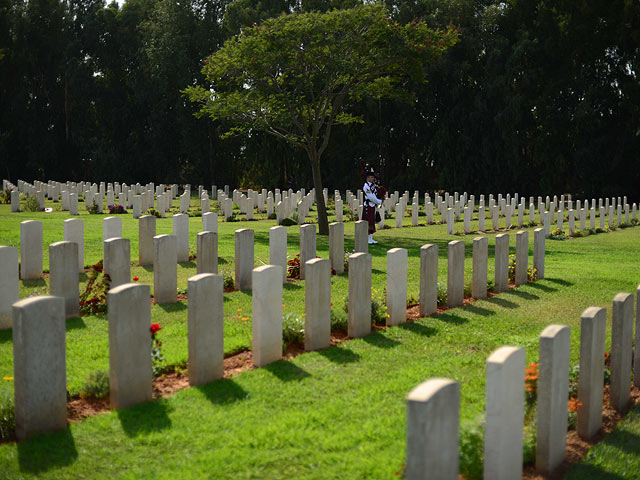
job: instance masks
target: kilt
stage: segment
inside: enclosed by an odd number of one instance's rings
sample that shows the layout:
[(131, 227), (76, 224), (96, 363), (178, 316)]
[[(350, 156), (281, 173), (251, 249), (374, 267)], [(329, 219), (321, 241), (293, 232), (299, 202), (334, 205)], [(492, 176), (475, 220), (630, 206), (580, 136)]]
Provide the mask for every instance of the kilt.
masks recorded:
[(368, 233), (371, 234), (375, 233), (376, 230), (375, 225), (375, 207), (370, 206), (366, 202), (363, 207), (362, 219), (368, 221)]

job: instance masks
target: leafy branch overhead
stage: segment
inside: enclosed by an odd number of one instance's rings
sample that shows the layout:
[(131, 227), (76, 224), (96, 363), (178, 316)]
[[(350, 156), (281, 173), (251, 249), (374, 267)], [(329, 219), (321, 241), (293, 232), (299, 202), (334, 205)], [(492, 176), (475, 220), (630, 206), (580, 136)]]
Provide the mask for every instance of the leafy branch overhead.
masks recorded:
[(190, 87), (186, 91), (191, 100), (203, 103), (199, 114), (234, 121), (234, 126), (226, 135), (260, 129), (305, 149), (313, 147), (321, 154), (326, 146), (332, 124), (349, 124), (363, 120), (345, 110), (346, 99), (358, 100), (364, 96), (378, 97), (402, 95), (402, 83), (408, 78), (424, 80), (424, 66), (437, 57), (457, 41), (458, 34), (454, 27), (444, 31), (430, 29), (424, 22), (415, 21), (407, 25), (401, 25), (389, 19), (383, 5), (377, 4), (323, 13), (312, 13), (285, 15), (245, 29), (207, 59), (203, 72), (211, 85)]

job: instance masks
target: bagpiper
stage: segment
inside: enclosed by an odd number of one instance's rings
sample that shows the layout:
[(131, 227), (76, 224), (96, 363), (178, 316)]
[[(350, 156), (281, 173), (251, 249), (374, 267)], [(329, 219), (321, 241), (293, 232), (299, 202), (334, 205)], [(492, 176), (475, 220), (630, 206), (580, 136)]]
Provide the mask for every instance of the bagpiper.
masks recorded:
[(376, 222), (376, 206), (381, 205), (383, 201), (377, 197), (377, 186), (375, 182), (375, 172), (371, 169), (367, 169), (365, 181), (363, 188), (364, 198), (362, 219), (368, 221), (368, 244), (377, 244), (378, 242), (372, 238), (376, 230), (375, 224)]

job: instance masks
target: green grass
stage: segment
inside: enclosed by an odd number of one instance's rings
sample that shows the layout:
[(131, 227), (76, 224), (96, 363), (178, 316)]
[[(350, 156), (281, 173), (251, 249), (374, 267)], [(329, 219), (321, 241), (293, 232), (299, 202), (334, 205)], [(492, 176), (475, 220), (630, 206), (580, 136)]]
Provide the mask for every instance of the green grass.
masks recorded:
[[(606, 306), (609, 314), (613, 297), (620, 291), (634, 291), (640, 279), (639, 228), (632, 228), (565, 241), (547, 241), (546, 279), (412, 324), (394, 328), (320, 352), (306, 354), (200, 388), (186, 389), (167, 399), (88, 419), (61, 432), (39, 436), (19, 445), (0, 445), (0, 474), (12, 478), (148, 478), (304, 478), (313, 479), (354, 478), (390, 478), (400, 471), (405, 458), (405, 396), (419, 382), (434, 376), (446, 376), (461, 382), (461, 424), (464, 432), (476, 429), (484, 409), (484, 376), (486, 356), (503, 344), (526, 347), (528, 362), (537, 360), (538, 336), (544, 327), (556, 322), (572, 326), (572, 363), (578, 361), (580, 313), (590, 305)], [(466, 279), (471, 277), (471, 243), (474, 235), (447, 237), (444, 224), (435, 226), (382, 230), (375, 235), (381, 244), (372, 247), (374, 296), (381, 297), (386, 279), (386, 250), (397, 246), (409, 249), (408, 295), (418, 297), (419, 247), (427, 242), (440, 246), (439, 279), (446, 283), (446, 243), (453, 239), (466, 242)], [(105, 317), (87, 317), (67, 321), (67, 375), (70, 392), (75, 393), (90, 372), (108, 367), (107, 328)], [(163, 349), (169, 364), (187, 360), (186, 304), (153, 306), (153, 321), (162, 323)], [(250, 346), (251, 294), (237, 292), (225, 295), (225, 351), (230, 352)], [(0, 205), (0, 244), (18, 245), (20, 220), (44, 218), (45, 244), (62, 239), (63, 213), (12, 214)], [(256, 233), (256, 265), (268, 260), (268, 230), (274, 221), (220, 223), (219, 254), (227, 262), (220, 266), (233, 271), (233, 230), (252, 227)], [(88, 264), (101, 258), (101, 217), (84, 215)], [(285, 311), (304, 312), (304, 281), (286, 286), (284, 293)], [(11, 332), (0, 332), (0, 377), (12, 374)], [(341, 308), (347, 293), (347, 275), (332, 278), (332, 300), (335, 308)], [(131, 238), (132, 259), (137, 258), (137, 223), (128, 216), (123, 218), (124, 236)], [(299, 228), (288, 227), (289, 255), (298, 253)], [(185, 263), (179, 270), (179, 288), (186, 288), (186, 279), (195, 273), (195, 265)], [(193, 246), (202, 219), (190, 218), (190, 241)], [(328, 259), (328, 239), (318, 236), (318, 255)], [(152, 272), (134, 267), (131, 272), (152, 285)], [(171, 232), (171, 218), (158, 221), (158, 234)], [(353, 249), (353, 226), (346, 224), (346, 250)], [(478, 469), (478, 460), (462, 462), (466, 474)], [(489, 233), (491, 277), (494, 235)], [(21, 287), (21, 296), (29, 293), (35, 287)], [(515, 248), (515, 235), (511, 235), (511, 250)], [(530, 233), (530, 253), (534, 242)]]

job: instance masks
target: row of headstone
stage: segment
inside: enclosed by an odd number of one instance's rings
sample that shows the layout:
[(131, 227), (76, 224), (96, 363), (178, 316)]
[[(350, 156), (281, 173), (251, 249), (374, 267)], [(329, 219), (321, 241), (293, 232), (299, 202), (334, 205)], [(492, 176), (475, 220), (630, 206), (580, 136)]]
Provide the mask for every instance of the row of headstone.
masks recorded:
[[(407, 458), (405, 475), (407, 479), (458, 479), (460, 385), (451, 379), (437, 378), (427, 381), (414, 388), (407, 396)], [(525, 349), (506, 345), (496, 350), (487, 358), (484, 448), (484, 478), (499, 479), (522, 478), (523, 454)], [(570, 327), (550, 324), (540, 335), (539, 356), (539, 377), (537, 381), (536, 451), (535, 463), (537, 472), (545, 476), (552, 474), (564, 461), (568, 423), (567, 399), (569, 395), (570, 345)], [(577, 413), (577, 434), (587, 441), (593, 438), (601, 429), (605, 368), (606, 310), (598, 307), (589, 307), (581, 316), (579, 374), (577, 400), (582, 404)], [(640, 354), (633, 355), (634, 300), (631, 294), (621, 293), (614, 297), (611, 334), (611, 360), (610, 403), (620, 413), (629, 406), (632, 371), (634, 386), (640, 386)], [(636, 293), (638, 307), (636, 315), (636, 349), (640, 342), (640, 285)]]
[[(77, 313), (77, 243), (59, 242), (50, 246), (51, 264), (51, 296), (30, 298), (14, 303), (12, 309), (14, 340), (14, 369), (16, 404), (16, 435), (21, 440), (37, 432), (63, 428), (66, 424), (65, 318)], [(114, 281), (108, 295), (110, 408), (121, 408), (151, 400), (151, 348), (149, 340), (150, 308), (150, 286), (130, 283), (126, 279)], [(195, 385), (221, 378), (223, 374), (223, 278), (213, 273), (200, 273), (189, 279), (188, 315), (189, 383)], [(261, 367), (282, 358), (282, 292), (283, 266), (266, 265), (251, 269), (250, 279), (236, 279), (249, 284), (252, 291), (253, 312), (252, 355), (254, 365)], [(330, 346), (331, 267), (329, 259), (311, 258), (305, 262), (305, 350), (318, 350)], [(353, 338), (367, 336), (371, 331), (372, 255), (359, 251), (349, 256), (348, 335)], [(387, 251), (387, 325), (395, 325), (406, 321), (408, 254), (406, 249), (395, 248)], [(175, 296), (176, 288), (177, 241), (175, 235), (154, 236), (154, 272), (161, 281), (154, 281), (156, 301), (162, 303), (159, 297), (165, 294)], [(128, 238), (115, 237), (105, 240), (105, 267), (127, 269)], [(423, 300), (423, 281), (432, 282), (437, 276), (437, 245), (426, 245), (421, 251), (421, 305)], [(252, 230), (242, 229), (236, 232), (236, 252), (252, 249), (253, 235)], [(9, 247), (1, 247), (0, 258), (11, 257), (17, 264), (17, 252)], [(269, 237), (284, 239), (286, 249), (286, 229), (274, 226)], [(453, 262), (461, 261), (459, 242), (450, 242), (450, 254), (456, 256)], [(486, 295), (486, 255), (483, 270)], [(201, 232), (202, 236), (215, 236), (215, 232)], [(479, 261), (474, 255), (474, 273)], [(282, 251), (272, 251), (273, 256), (282, 255)], [(112, 278), (119, 276), (111, 269)], [(174, 281), (163, 284), (170, 277)], [(67, 296), (73, 290), (74, 298)]]

